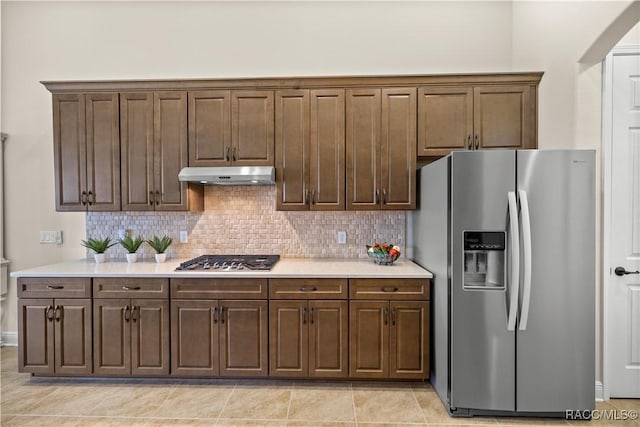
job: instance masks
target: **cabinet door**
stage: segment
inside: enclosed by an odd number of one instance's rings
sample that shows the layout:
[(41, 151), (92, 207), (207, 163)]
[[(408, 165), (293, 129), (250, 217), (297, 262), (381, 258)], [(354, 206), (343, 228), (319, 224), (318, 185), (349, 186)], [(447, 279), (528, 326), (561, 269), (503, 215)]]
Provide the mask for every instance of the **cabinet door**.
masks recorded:
[(136, 375), (169, 375), (170, 353), (169, 334), (170, 330), (169, 319), (169, 300), (143, 299), (134, 299), (131, 303), (131, 374)]
[(81, 94), (53, 94), (53, 126), (56, 202), (56, 211), (85, 211), (87, 206), (83, 203), (86, 193), (86, 142), (85, 119), (85, 97)]
[(91, 299), (56, 299), (54, 311), (55, 318), (54, 322), (55, 372), (59, 374), (88, 375), (92, 373), (92, 334)]
[(390, 378), (410, 378), (423, 379), (429, 377), (429, 307), (427, 302), (391, 301), (390, 306), (391, 327), (390, 332)]
[(120, 127), (121, 142), (122, 210), (128, 211), (149, 210), (154, 210), (154, 190), (153, 149), (153, 93), (121, 93), (120, 98)]
[(188, 96), (189, 160), (189, 166), (227, 166), (231, 163), (228, 151), (231, 145), (231, 112), (230, 91), (205, 91), (189, 92)]
[(309, 210), (308, 193), (310, 148), (309, 143), (309, 90), (283, 90), (276, 92), (275, 124), (276, 140), (275, 144), (276, 148), (275, 158), (276, 168), (276, 210)]
[(473, 129), (473, 87), (419, 87), (418, 98), (418, 156), (445, 156), (452, 150), (471, 149)]
[(53, 299), (18, 299), (18, 372), (42, 373), (54, 373), (54, 338), (53, 315)]
[(185, 375), (212, 376), (217, 376), (219, 372), (218, 302), (210, 300), (171, 300), (171, 374), (181, 376)]
[(309, 339), (308, 324), (308, 312), (307, 301), (293, 301), (271, 300), (269, 310), (269, 327), (270, 335), (269, 346), (270, 352), (269, 357), (270, 363), (269, 376), (304, 377), (308, 376), (308, 343)]
[(479, 148), (535, 148), (534, 133), (531, 117), (536, 116), (531, 112), (530, 87), (526, 85), (516, 85), (512, 86), (486, 86), (474, 88), (474, 147)]
[(360, 378), (387, 378), (389, 370), (388, 354), (389, 350), (389, 303), (385, 301), (350, 301), (350, 337), (349, 341), (350, 349), (350, 376)]
[(310, 300), (309, 305), (309, 376), (318, 377), (346, 377), (348, 373), (348, 310), (347, 301), (320, 301)]
[(416, 205), (416, 129), (417, 110), (416, 99), (416, 88), (395, 88), (382, 90), (381, 142), (381, 168), (380, 172), (381, 204), (381, 209), (415, 209)]
[(310, 94), (310, 175), (309, 186), (312, 210), (344, 210), (345, 206), (345, 115), (344, 90), (332, 89), (312, 90)]
[(121, 206), (120, 157), (120, 137), (118, 93), (106, 93), (104, 94), (86, 94), (86, 144), (87, 184), (88, 210), (93, 211), (119, 211)]
[(272, 91), (232, 91), (232, 146), (231, 153), (232, 163), (237, 166), (274, 165), (274, 100)]
[(253, 300), (255, 301), (220, 301), (220, 376), (266, 376), (268, 372), (268, 351), (267, 347), (268, 323), (267, 301)]
[(94, 373), (98, 375), (107, 375), (128, 376), (131, 372), (131, 343), (130, 310), (125, 308), (130, 307), (130, 299), (93, 299), (93, 323)]
[(179, 181), (178, 176), (180, 170), (188, 165), (187, 114), (187, 92), (158, 92), (154, 94), (154, 165), (155, 211), (171, 211), (188, 210), (188, 183)]
[(365, 210), (378, 209), (380, 193), (379, 182), (380, 152), (380, 122), (381, 106), (379, 89), (355, 89), (347, 90), (346, 101), (346, 202), (348, 210)]

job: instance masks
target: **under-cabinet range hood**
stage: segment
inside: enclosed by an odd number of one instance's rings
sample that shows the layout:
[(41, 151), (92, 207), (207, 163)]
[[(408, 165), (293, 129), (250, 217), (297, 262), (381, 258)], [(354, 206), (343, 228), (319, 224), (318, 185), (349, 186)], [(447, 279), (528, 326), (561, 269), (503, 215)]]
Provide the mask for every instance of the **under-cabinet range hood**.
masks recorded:
[(186, 167), (181, 170), (178, 176), (180, 181), (184, 181), (215, 185), (273, 185), (275, 182), (275, 168), (272, 166), (239, 166), (237, 167)]

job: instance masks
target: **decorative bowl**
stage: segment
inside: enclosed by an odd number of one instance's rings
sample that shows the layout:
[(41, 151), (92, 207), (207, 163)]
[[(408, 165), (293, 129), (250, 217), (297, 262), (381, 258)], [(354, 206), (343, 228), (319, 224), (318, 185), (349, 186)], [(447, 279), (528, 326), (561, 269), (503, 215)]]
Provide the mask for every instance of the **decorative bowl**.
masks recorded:
[(378, 253), (373, 253), (368, 251), (372, 246), (366, 244), (367, 251), (367, 255), (371, 258), (374, 263), (381, 265), (391, 265), (400, 257), (400, 252), (393, 255)]

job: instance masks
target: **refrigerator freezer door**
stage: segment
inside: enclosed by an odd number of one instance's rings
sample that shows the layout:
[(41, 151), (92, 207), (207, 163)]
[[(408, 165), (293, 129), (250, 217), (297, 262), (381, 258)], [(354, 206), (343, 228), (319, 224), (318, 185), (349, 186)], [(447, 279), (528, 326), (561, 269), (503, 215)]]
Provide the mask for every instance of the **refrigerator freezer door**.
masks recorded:
[(518, 190), (525, 192), (528, 200), (531, 231), (531, 287), (529, 311), (526, 329), (517, 331), (517, 395), (516, 410), (526, 412), (563, 412), (568, 409), (593, 409), (595, 397), (595, 185), (594, 152), (588, 150), (530, 151), (517, 151)]
[(451, 326), (450, 403), (452, 408), (513, 411), (515, 407), (515, 333), (507, 331), (507, 318), (511, 283), (507, 283), (506, 289), (468, 290), (463, 289), (464, 262), (463, 237), (465, 231), (507, 231), (507, 193), (515, 191), (515, 151), (485, 151), (453, 152), (451, 159), (451, 244), (452, 251), (451, 280)]

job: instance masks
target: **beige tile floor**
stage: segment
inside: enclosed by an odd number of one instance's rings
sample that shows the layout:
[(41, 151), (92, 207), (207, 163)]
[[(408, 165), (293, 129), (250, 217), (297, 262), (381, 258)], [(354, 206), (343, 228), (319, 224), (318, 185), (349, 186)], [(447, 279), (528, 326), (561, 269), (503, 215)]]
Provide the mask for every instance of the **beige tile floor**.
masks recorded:
[[(436, 394), (428, 383), (377, 383), (210, 380), (156, 380), (52, 379), (34, 378), (17, 372), (17, 353), (15, 347), (5, 347), (0, 350), (1, 373), (0, 410), (2, 426), (75, 427), (93, 426), (108, 427), (214, 426), (332, 426), (361, 427), (410, 426), (463, 426), (471, 424), (475, 426), (523, 426), (527, 425), (570, 426), (567, 421), (555, 419), (475, 418), (465, 419), (449, 417)], [(598, 409), (626, 410), (640, 410), (640, 400), (612, 400), (597, 405)], [(640, 421), (575, 422), (583, 426), (640, 426)]]

